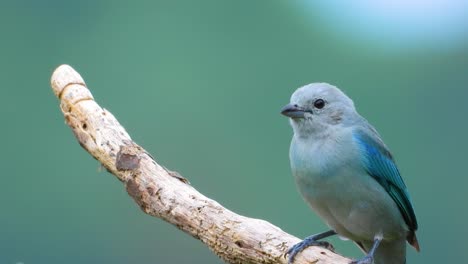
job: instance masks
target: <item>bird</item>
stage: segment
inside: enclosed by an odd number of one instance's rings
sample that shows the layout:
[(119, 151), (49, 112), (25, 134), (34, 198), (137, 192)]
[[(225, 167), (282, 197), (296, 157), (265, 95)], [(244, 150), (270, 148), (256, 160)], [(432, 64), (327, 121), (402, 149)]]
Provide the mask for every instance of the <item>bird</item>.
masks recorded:
[(312, 83), (297, 89), (291, 96), (290, 103), (282, 108), (281, 114), (288, 117), (293, 130), (293, 136), (289, 151), (290, 165), (298, 190), (311, 209), (326, 223), (330, 230), (310, 236), (290, 248), (285, 254), (288, 258), (288, 263), (293, 263), (296, 255), (309, 246), (326, 246), (331, 244), (320, 239), (335, 235), (346, 240), (351, 240), (366, 254), (363, 258), (350, 262), (358, 264), (406, 264), (406, 241), (419, 252), (420, 248), (416, 235), (418, 225), (412, 202), (407, 188), (396, 165), (394, 158), (376, 130), (368, 121), (357, 112), (352, 100), (338, 88), (327, 83)]

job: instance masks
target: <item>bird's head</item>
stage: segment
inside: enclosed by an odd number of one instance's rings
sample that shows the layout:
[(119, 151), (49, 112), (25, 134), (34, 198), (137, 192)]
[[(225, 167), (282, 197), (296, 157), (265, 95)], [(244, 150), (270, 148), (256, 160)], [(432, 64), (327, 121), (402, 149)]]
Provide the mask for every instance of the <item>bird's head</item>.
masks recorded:
[(290, 103), (281, 109), (281, 113), (289, 118), (295, 134), (301, 137), (308, 137), (317, 133), (320, 133), (333, 126), (339, 125), (354, 120), (357, 115), (354, 106), (353, 101), (337, 88), (327, 83), (312, 83), (299, 88), (292, 94)]

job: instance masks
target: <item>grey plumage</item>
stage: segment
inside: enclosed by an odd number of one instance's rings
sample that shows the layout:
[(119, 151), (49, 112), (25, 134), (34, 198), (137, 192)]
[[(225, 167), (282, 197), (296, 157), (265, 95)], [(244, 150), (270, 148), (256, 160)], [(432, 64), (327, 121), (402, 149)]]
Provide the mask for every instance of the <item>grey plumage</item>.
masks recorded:
[(412, 204), (406, 187), (390, 153), (377, 132), (367, 121), (356, 112), (353, 102), (340, 89), (325, 83), (313, 83), (300, 88), (292, 95), (290, 104), (283, 109), (282, 113), (289, 117), (294, 133), (290, 149), (290, 161), (293, 174), (300, 193), (315, 212), (339, 235), (355, 241), (367, 254), (376, 240), (380, 241), (373, 257), (376, 264), (405, 263), (406, 249), (406, 240), (419, 251), (419, 246), (415, 233), (418, 227)]

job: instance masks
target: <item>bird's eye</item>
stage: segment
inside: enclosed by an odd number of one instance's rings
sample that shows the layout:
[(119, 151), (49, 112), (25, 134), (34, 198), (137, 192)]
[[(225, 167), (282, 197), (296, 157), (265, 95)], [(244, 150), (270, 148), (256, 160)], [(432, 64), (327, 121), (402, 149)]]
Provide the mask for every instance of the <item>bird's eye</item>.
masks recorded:
[(322, 109), (325, 105), (325, 101), (322, 99), (318, 99), (314, 101), (314, 107), (318, 109)]

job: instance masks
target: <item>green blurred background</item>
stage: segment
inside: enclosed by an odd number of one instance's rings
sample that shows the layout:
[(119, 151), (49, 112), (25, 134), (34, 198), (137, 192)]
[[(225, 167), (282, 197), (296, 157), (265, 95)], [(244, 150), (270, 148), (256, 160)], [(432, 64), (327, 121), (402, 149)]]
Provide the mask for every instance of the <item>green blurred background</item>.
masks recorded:
[[(266, 220), (301, 238), (323, 230), (325, 226), (308, 208), (297, 192), (289, 168), (288, 149), (292, 133), (287, 120), (278, 113), (296, 88), (310, 82), (325, 81), (341, 87), (355, 102), (359, 111), (375, 125), (393, 152), (412, 195), (420, 225), (418, 235), (422, 250), (419, 254), (408, 248), (408, 263), (461, 263), (466, 257), (468, 230), (466, 156), (468, 127), (466, 115), (468, 111), (468, 7), (464, 1), (398, 1), (356, 1), (354, 5), (336, 1), (105, 1), (20, 0), (0, 2), (1, 136), (4, 142), (0, 156), (2, 171), (0, 199), (0, 263), (223, 263), (200, 242), (162, 221), (143, 214), (116, 179), (108, 173), (99, 169), (99, 164), (78, 145), (70, 130), (65, 124), (56, 99), (49, 86), (50, 75), (56, 66), (65, 62), (81, 73), (99, 104), (112, 112), (135, 140), (153, 154), (160, 163), (188, 178), (198, 190), (238, 213)], [(351, 242), (334, 241), (339, 253), (355, 257), (362, 255)]]

